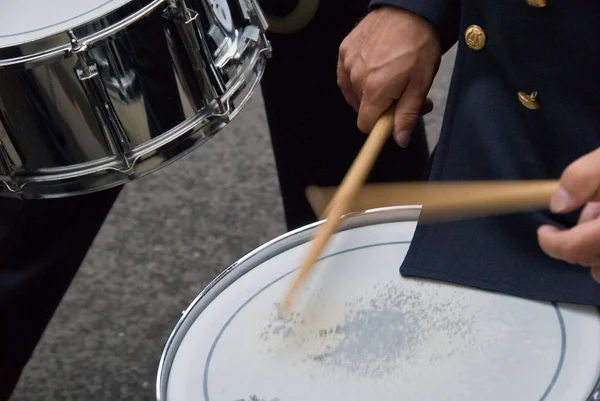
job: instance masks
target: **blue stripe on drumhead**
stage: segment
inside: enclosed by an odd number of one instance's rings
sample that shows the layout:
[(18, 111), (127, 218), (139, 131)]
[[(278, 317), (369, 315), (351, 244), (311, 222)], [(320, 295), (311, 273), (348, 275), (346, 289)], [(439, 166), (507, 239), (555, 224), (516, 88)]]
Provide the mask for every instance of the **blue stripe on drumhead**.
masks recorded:
[(562, 369), (563, 364), (566, 351), (566, 331), (562, 314), (557, 304), (553, 303), (559, 321), (561, 333), (561, 352), (558, 364), (554, 375), (548, 387), (540, 399), (540, 401), (544, 401), (550, 393), (556, 382), (559, 376)]
[[(587, 401), (597, 400), (599, 398), (593, 398), (595, 394), (595, 393), (600, 391), (600, 376), (597, 381), (586, 400)], [(600, 318), (600, 308), (597, 308), (598, 315)]]
[[(224, 332), (239, 313), (253, 300), (267, 289), (288, 276), (299, 268), (295, 268), (290, 271), (277, 278), (263, 287), (240, 306), (230, 317), (225, 323), (217, 335), (209, 351), (205, 365), (203, 376), (203, 385), (204, 401), (210, 401), (208, 385), (208, 377), (210, 365), (214, 352), (218, 343)], [(561, 372), (566, 351), (566, 330), (563, 317), (561, 311), (556, 303), (552, 303), (555, 309), (559, 323), (561, 332), (561, 352), (558, 364), (552, 379), (539, 401), (545, 401), (555, 384)], [(325, 256), (318, 260), (324, 260), (335, 256), (363, 249), (393, 245), (410, 244), (410, 241), (397, 241), (391, 242), (379, 243), (352, 248)]]

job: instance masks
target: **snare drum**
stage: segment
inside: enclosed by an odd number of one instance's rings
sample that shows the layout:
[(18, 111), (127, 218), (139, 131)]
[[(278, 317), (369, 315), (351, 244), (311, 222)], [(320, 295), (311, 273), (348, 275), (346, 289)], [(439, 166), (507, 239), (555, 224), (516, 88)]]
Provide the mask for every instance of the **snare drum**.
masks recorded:
[(276, 311), (294, 277), (294, 272), (307, 252), (314, 225), (294, 231), (259, 248), (226, 270), (204, 290), (184, 313), (169, 339), (161, 359), (157, 381), (157, 399), (161, 401), (308, 401), (354, 400), (543, 401), (590, 401), (599, 399), (600, 357), (600, 315), (597, 308), (540, 302), (433, 281), (402, 278), (399, 268), (411, 242), (419, 212), (413, 207), (376, 210), (347, 218), (341, 230), (334, 237), (296, 301), (293, 313), (283, 318)]
[(266, 21), (255, 0), (37, 0), (27, 1), (9, 0), (3, 2), (0, 17), (0, 195), (27, 198), (49, 198), (87, 193), (122, 184), (151, 172), (186, 154), (223, 128), (236, 114), (252, 94), (262, 75), (271, 48), (265, 37)]

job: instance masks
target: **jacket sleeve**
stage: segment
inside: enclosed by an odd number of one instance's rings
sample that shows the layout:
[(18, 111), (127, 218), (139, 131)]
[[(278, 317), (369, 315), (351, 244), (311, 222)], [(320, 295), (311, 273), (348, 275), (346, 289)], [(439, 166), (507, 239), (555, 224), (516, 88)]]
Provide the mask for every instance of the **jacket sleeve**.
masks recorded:
[(444, 53), (457, 42), (460, 23), (460, 0), (370, 0), (369, 9), (371, 10), (381, 6), (392, 6), (404, 9), (420, 16), (433, 25), (439, 36), (442, 48)]

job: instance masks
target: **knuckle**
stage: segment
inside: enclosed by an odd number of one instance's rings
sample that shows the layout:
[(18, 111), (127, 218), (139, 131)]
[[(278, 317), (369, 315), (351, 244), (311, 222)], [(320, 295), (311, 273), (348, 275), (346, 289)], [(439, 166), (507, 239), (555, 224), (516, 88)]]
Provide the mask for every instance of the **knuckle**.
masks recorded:
[(348, 46), (348, 38), (345, 38), (340, 44), (338, 48), (338, 54), (343, 58), (347, 52)]
[(421, 109), (414, 108), (414, 109), (407, 110), (403, 110), (400, 115), (403, 119), (408, 120), (415, 120), (419, 118)]
[(342, 68), (349, 74), (356, 73), (356, 72), (361, 70), (361, 68), (352, 58), (348, 57), (347, 57), (342, 60)]
[(407, 110), (401, 112), (398, 117), (398, 120), (401, 124), (406, 125), (412, 125), (416, 123), (421, 116), (421, 112), (419, 111)]
[(367, 93), (374, 93), (380, 91), (382, 87), (384, 84), (384, 80), (379, 77), (379, 76), (372, 74), (369, 75), (369, 76), (364, 79), (363, 90)]
[(360, 86), (362, 84), (363, 80), (363, 74), (360, 68), (354, 68), (350, 70), (350, 74), (349, 75), (352, 85)]

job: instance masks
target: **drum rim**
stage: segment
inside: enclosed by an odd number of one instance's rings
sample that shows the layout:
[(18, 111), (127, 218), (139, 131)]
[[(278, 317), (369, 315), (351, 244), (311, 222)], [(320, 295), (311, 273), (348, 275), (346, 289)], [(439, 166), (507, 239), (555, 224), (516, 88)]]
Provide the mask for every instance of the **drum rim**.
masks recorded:
[[(18, 66), (33, 63), (44, 62), (45, 60), (71, 56), (73, 47), (68, 34), (69, 30), (76, 34), (83, 30), (88, 33), (77, 38), (80, 46), (91, 47), (96, 43), (113, 35), (123, 30), (154, 11), (162, 4), (168, 4), (168, 0), (130, 0), (108, 12), (79, 24), (53, 34), (39, 36), (35, 39), (22, 41), (4, 47), (0, 46), (0, 68)], [(114, 22), (107, 26), (100, 28), (94, 26), (103, 19), (114, 19)], [(55, 42), (53, 46), (48, 45)]]
[[(324, 223), (324, 219), (278, 236), (253, 250), (229, 266), (207, 285), (203, 289), (182, 313), (170, 334), (163, 349), (159, 362), (155, 386), (157, 401), (167, 401), (168, 380), (174, 358), (181, 343), (195, 318), (201, 314), (203, 310), (197, 311), (196, 307), (209, 295), (213, 294), (217, 285), (222, 283), (226, 278), (233, 278), (235, 273), (239, 273), (242, 267), (248, 268), (240, 276), (262, 264), (265, 260), (257, 257), (266, 253), (269, 259), (309, 240), (317, 227)], [(421, 205), (405, 205), (379, 208), (350, 213), (344, 216), (338, 232), (346, 231), (374, 224), (380, 224), (402, 222), (417, 222), (420, 213)], [(230, 283), (214, 294), (216, 296), (229, 287)], [(191, 323), (186, 326), (191, 318)], [(272, 249), (272, 253), (267, 252)]]

